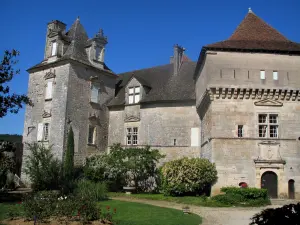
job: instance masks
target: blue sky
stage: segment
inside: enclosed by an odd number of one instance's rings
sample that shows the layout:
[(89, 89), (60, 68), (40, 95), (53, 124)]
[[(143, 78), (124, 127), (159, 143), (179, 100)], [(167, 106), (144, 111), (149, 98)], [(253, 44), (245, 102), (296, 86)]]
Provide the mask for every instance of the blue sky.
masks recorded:
[[(1, 30), (0, 41), (0, 49), (1, 55), (4, 50), (14, 48), (20, 51), (19, 63), (16, 67), (21, 70), (21, 74), (15, 77), (10, 83), (12, 91), (20, 94), (27, 93), (28, 74), (25, 70), (43, 59), (47, 23), (55, 19), (63, 21), (68, 29), (78, 16), (90, 37), (95, 35), (99, 28), (103, 28), (109, 42), (106, 49), (105, 61), (112, 70), (117, 73), (159, 65), (168, 63), (173, 50), (172, 46), (177, 43), (187, 48), (186, 53), (191, 59), (196, 60), (203, 45), (226, 39), (234, 30), (246, 15), (249, 7), (260, 17), (291, 40), (300, 42), (300, 12), (300, 0), (226, 0), (212, 0), (208, 1), (192, 0), (143, 0), (112, 0), (108, 1), (96, 0), (83, 1), (77, 0), (67, 1), (59, 0), (46, 1), (30, 0), (2, 0), (0, 11)], [(0, 120), (0, 133), (23, 134), (24, 109), (17, 114), (10, 114)]]

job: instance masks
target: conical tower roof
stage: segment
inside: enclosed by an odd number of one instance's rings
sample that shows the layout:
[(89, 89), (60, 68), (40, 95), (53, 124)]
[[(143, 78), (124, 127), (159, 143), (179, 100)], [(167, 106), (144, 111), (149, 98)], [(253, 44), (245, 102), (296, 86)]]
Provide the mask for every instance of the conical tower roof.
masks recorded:
[(272, 27), (256, 15), (249, 8), (249, 12), (230, 37), (226, 40), (219, 42), (211, 44), (205, 46), (206, 49), (213, 49), (237, 51), (245, 50), (262, 51), (271, 51), (300, 52), (300, 44), (293, 42), (289, 40), (278, 31)]

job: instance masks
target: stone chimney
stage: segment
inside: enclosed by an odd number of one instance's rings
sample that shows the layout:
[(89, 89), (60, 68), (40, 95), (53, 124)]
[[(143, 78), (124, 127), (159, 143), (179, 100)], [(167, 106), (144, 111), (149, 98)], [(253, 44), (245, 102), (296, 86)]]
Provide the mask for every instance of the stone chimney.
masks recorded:
[(174, 46), (174, 55), (171, 61), (171, 63), (173, 63), (174, 72), (174, 76), (178, 75), (182, 62), (182, 59), (185, 49), (177, 44), (175, 45)]

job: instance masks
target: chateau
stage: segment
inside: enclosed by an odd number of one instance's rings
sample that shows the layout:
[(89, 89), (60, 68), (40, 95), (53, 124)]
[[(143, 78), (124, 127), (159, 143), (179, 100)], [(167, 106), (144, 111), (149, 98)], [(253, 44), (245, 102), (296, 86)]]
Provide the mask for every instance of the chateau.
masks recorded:
[[(42, 62), (28, 69), (29, 75), (28, 95), (34, 103), (34, 107), (27, 106), (25, 118), (23, 141), (28, 143), (37, 141), (50, 146), (57, 157), (62, 160), (68, 131), (71, 126), (74, 132), (76, 164), (83, 164), (87, 156), (107, 151), (112, 144), (120, 143), (124, 146), (152, 146), (167, 155), (164, 161), (185, 157), (204, 157), (215, 163), (218, 171), (218, 181), (212, 188), (212, 194), (217, 194), (222, 186), (238, 186), (246, 183), (250, 187), (267, 188), (272, 198), (300, 198), (300, 44), (289, 40), (249, 10), (247, 15), (229, 38), (223, 41), (203, 46), (197, 63), (192, 61), (184, 54), (184, 47), (176, 45), (169, 64), (115, 75), (105, 63), (104, 58), (108, 40), (101, 29), (92, 39), (88, 37), (78, 18), (67, 32), (65, 24), (56, 20), (48, 23), (44, 58)], [(30, 152), (24, 147), (24, 157)], [(26, 180), (26, 175), (22, 174), (22, 179)]]

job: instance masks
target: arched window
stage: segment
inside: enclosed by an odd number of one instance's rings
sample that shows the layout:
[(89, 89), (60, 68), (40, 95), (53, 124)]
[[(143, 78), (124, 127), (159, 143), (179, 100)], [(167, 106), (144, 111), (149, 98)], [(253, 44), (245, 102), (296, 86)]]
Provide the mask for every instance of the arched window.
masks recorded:
[(248, 186), (249, 185), (245, 182), (240, 182), (239, 185), (240, 188), (247, 188)]

